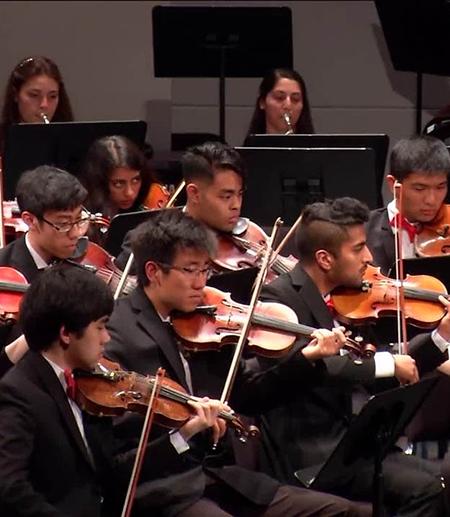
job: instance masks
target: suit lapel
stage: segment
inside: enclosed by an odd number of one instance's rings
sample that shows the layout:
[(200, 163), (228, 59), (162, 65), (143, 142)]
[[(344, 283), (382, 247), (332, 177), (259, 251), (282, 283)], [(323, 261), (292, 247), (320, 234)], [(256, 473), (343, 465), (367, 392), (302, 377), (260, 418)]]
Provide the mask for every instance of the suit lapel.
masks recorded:
[(319, 291), (314, 283), (307, 273), (306, 273), (298, 264), (290, 274), (293, 287), (297, 291), (298, 295), (295, 302), (295, 310), (300, 316), (300, 320), (304, 323), (312, 326), (331, 329), (334, 325), (333, 319), (330, 311), (324, 301)]
[(13, 250), (11, 254), (11, 266), (17, 269), (24, 274), (30, 284), (34, 279), (39, 271), (26, 245), (25, 240), (25, 236), (24, 236), (17, 240)]
[(387, 267), (391, 270), (395, 263), (395, 241), (393, 233), (389, 222), (387, 208), (383, 213), (381, 218), (380, 225), (381, 240), (386, 258)]
[(189, 391), (186, 381), (185, 372), (181, 360), (179, 349), (174, 336), (170, 330), (169, 325), (163, 322), (150, 301), (145, 294), (142, 289), (138, 288), (130, 295), (132, 308), (137, 314), (137, 325), (143, 329), (156, 344), (175, 373), (177, 378), (175, 381), (181, 383), (185, 389)]
[(37, 374), (41, 383), (46, 391), (50, 394), (61, 414), (63, 422), (69, 434), (72, 438), (83, 457), (95, 471), (95, 467), (81, 435), (73, 413), (68, 400), (61, 383), (50, 365), (40, 354), (29, 352), (26, 357), (27, 361)]

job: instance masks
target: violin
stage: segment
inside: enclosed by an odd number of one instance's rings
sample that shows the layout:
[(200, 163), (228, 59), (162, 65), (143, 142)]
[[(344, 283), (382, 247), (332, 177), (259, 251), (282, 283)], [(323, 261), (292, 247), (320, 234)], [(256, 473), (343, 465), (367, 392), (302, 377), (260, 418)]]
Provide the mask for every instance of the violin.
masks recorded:
[[(205, 286), (203, 304), (191, 313), (178, 313), (172, 317), (171, 322), (176, 333), (181, 339), (183, 346), (187, 349), (193, 351), (201, 351), (216, 350), (227, 344), (236, 344), (240, 336), (243, 324), (247, 315), (248, 306), (233, 301), (229, 294), (209, 286)], [(296, 340), (300, 336), (310, 336), (317, 329), (305, 325), (299, 324), (297, 316), (291, 308), (280, 303), (264, 302), (257, 302), (251, 323), (247, 346), (257, 354), (268, 357), (281, 357), (289, 353)], [(347, 342), (344, 347), (356, 357), (372, 357), (376, 350), (372, 345), (363, 345), (360, 341), (347, 338)]]
[(418, 255), (424, 257), (445, 255), (450, 253), (450, 205), (443, 204), (432, 222), (428, 223), (424, 223), (420, 231), (415, 237), (415, 248)]
[[(100, 277), (103, 281), (110, 286), (112, 291), (114, 292), (122, 276), (122, 272), (114, 263), (114, 258), (100, 246), (90, 241), (85, 238), (87, 243), (86, 248), (81, 254), (79, 261), (82, 265), (94, 268), (95, 274)], [(123, 294), (128, 294), (134, 290), (137, 284), (136, 276), (128, 275), (122, 291)]]
[(164, 208), (169, 200), (171, 195), (171, 191), (164, 185), (154, 182), (150, 187), (146, 197), (143, 203), (147, 209), (159, 209)]
[(13, 324), (17, 321), (19, 312), (20, 304), (23, 295), (29, 287), (29, 283), (23, 274), (12, 267), (2, 266), (0, 269), (0, 326)]
[[(379, 268), (368, 266), (360, 289), (339, 288), (330, 293), (335, 310), (338, 314), (337, 319), (346, 324), (359, 325), (374, 321), (380, 317), (397, 315), (397, 291), (398, 281), (382, 275)], [(407, 275), (403, 282), (405, 301), (405, 320), (415, 326), (426, 329), (435, 328), (446, 313), (446, 309), (439, 300), (439, 296), (449, 299), (445, 286), (439, 279), (427, 275)]]
[[(155, 376), (145, 376), (137, 373), (122, 370), (118, 364), (103, 358), (93, 371), (75, 370), (74, 374), (76, 379), (76, 400), (80, 407), (88, 413), (99, 416), (117, 416), (129, 411), (145, 415), (155, 380)], [(154, 408), (155, 414), (155, 423), (167, 428), (175, 429), (184, 425), (194, 412), (190, 402), (198, 399), (189, 395), (184, 388), (174, 381), (166, 377), (162, 381)], [(232, 412), (221, 411), (218, 416), (226, 421), (240, 439), (244, 441), (249, 437), (256, 437), (259, 433), (255, 427), (246, 428), (237, 416)]]
[[(260, 267), (261, 257), (267, 245), (268, 237), (264, 230), (255, 223), (245, 218), (240, 218), (235, 228), (231, 234), (223, 233), (217, 233), (218, 243), (217, 255), (213, 262), (219, 270), (229, 270), (236, 271), (245, 268), (256, 267)], [(295, 257), (291, 256), (287, 257), (277, 255), (270, 265), (270, 269), (266, 278), (266, 282), (271, 281), (280, 274), (291, 271), (298, 261)]]

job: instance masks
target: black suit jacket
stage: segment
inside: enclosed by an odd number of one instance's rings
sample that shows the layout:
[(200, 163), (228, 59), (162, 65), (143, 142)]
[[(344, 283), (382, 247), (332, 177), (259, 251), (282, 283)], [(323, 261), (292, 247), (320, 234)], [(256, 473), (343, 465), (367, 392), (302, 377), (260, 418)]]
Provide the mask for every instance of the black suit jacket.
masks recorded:
[[(347, 356), (337, 356), (324, 359), (328, 376), (321, 386), (312, 386), (308, 389), (299, 392), (296, 400), (282, 408), (268, 412), (263, 417), (264, 458), (266, 467), (269, 472), (274, 472), (281, 479), (293, 482), (293, 471), (323, 463), (332, 451), (346, 430), (352, 415), (352, 386), (358, 383), (369, 385), (375, 381), (375, 359), (367, 359), (360, 364)], [(331, 329), (333, 325), (332, 316), (314, 282), (298, 264), (290, 273), (282, 275), (269, 285), (263, 288), (262, 299), (281, 302), (291, 307), (296, 313), (301, 323), (312, 326)], [(445, 354), (441, 354), (428, 335), (417, 336), (410, 346), (410, 353), (415, 356), (419, 369), (423, 372), (433, 368), (445, 360)]]
[[(0, 380), (0, 514), (10, 517), (28, 516), (57, 517), (91, 517), (120, 515), (122, 501), (134, 458), (134, 451), (119, 452), (126, 447), (114, 436), (111, 419), (95, 417), (83, 414), (84, 428), (91, 454), (87, 451), (62, 386), (49, 363), (39, 354), (31, 351)], [(163, 459), (169, 464), (179, 461), (167, 439), (162, 438), (150, 444), (148, 453), (149, 460), (144, 463), (143, 475), (148, 478), (158, 476)], [(103, 496), (107, 496), (105, 502), (101, 503)]]
[(373, 256), (373, 261), (374, 265), (379, 266), (383, 274), (389, 274), (395, 264), (395, 248), (394, 235), (391, 227), (389, 223), (387, 208), (380, 208), (370, 212), (369, 220), (366, 225), (367, 245)]
[[(106, 356), (119, 362), (127, 369), (137, 371), (143, 374), (154, 373), (159, 366), (163, 366), (171, 378), (187, 389), (186, 380), (177, 345), (173, 335), (167, 325), (163, 323), (142, 289), (138, 287), (130, 296), (118, 300), (117, 304), (108, 324), (111, 340), (106, 349)], [(256, 411), (271, 404), (280, 404), (280, 393), (289, 394), (298, 386), (315, 378), (320, 373), (300, 354), (298, 357), (273, 368), (264, 373), (253, 371), (251, 361), (242, 361), (231, 403), (236, 410)], [(235, 465), (229, 455), (229, 451), (224, 451), (224, 458), (215, 458), (202, 462), (202, 468), (193, 471), (190, 480), (191, 485), (185, 496), (198, 499), (203, 495), (205, 474), (232, 488), (248, 499), (258, 504), (268, 504), (279, 486), (276, 481), (262, 474), (246, 470)], [(199, 395), (207, 394), (212, 397), (219, 397), (229, 365), (230, 351), (192, 354), (189, 361), (193, 382), (194, 394)], [(168, 476), (167, 485), (171, 487), (174, 495), (178, 490)], [(211, 463), (220, 466), (212, 468)], [(151, 500), (151, 494), (147, 494)]]

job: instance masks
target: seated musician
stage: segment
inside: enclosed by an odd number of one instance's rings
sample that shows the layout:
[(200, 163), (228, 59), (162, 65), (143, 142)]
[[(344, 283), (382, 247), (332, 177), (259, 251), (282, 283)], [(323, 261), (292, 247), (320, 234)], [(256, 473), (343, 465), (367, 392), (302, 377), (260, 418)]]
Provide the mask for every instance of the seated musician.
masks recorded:
[[(106, 136), (95, 141), (88, 150), (81, 171), (80, 180), (89, 193), (84, 206), (93, 214), (99, 213), (105, 218), (110, 219), (119, 213), (136, 211), (144, 209), (143, 204), (148, 192), (152, 179), (144, 154), (133, 142), (122, 136)], [(104, 232), (100, 226), (96, 225), (89, 228), (89, 239), (102, 245)]]
[[(31, 349), (19, 363), (0, 380), (0, 514), (6, 517), (45, 516), (83, 517), (120, 516), (126, 487), (136, 451), (122, 452), (122, 441), (116, 437), (110, 418), (92, 416), (82, 411), (68, 388), (71, 383), (70, 371), (76, 368), (89, 369), (94, 367), (102, 355), (105, 344), (109, 339), (105, 324), (113, 308), (112, 294), (103, 281), (81, 267), (65, 264), (58, 264), (45, 270), (33, 283), (25, 295), (21, 308), (21, 318), (25, 335)], [(190, 461), (186, 454), (179, 454), (171, 442), (171, 438), (167, 433), (148, 445), (141, 476), (158, 484), (162, 471), (182, 471)], [(224, 424), (216, 416), (223, 406), (217, 401), (198, 400), (193, 406), (193, 417), (178, 431), (187, 438), (214, 425), (217, 438), (224, 430)], [(105, 401), (93, 399), (101, 405)]]
[[(404, 258), (414, 257), (416, 253), (415, 246), (415, 236), (420, 231), (423, 224), (429, 223), (435, 219), (444, 204), (447, 193), (447, 184), (450, 167), (450, 156), (444, 143), (436, 138), (425, 136), (417, 136), (400, 140), (393, 148), (390, 157), (390, 173), (385, 177), (392, 192), (396, 180), (402, 184), (402, 204), (403, 218), (398, 221), (402, 236), (402, 249)], [(381, 271), (385, 274), (395, 271), (394, 219), (397, 207), (394, 199), (384, 208), (372, 211), (367, 224), (367, 245), (373, 256), (374, 264), (381, 267)]]
[[(346, 431), (352, 416), (352, 389), (362, 385), (371, 385), (379, 378), (395, 378), (401, 383), (415, 382), (418, 378), (418, 371), (422, 373), (435, 367), (446, 359), (448, 343), (450, 339), (450, 315), (446, 314), (435, 333), (418, 336), (409, 343), (410, 355), (392, 355), (387, 352), (376, 353), (374, 358), (356, 362), (350, 357), (342, 355), (323, 359), (330, 377), (320, 386), (311, 386), (309, 390), (297, 391), (297, 400), (265, 413), (261, 419), (263, 434), (266, 471), (289, 482), (296, 482), (293, 473), (299, 470), (324, 463)], [(359, 287), (368, 264), (373, 260), (367, 245), (364, 224), (368, 221), (369, 212), (366, 206), (353, 198), (341, 198), (333, 201), (312, 204), (305, 208), (301, 223), (295, 234), (299, 263), (290, 273), (283, 274), (263, 289), (262, 300), (281, 302), (295, 310), (300, 323), (332, 329), (335, 323), (327, 301), (332, 290), (338, 287)], [(442, 487), (439, 475), (434, 466), (399, 452), (391, 451), (383, 462), (385, 506), (390, 513), (397, 515), (442, 516)], [(349, 479), (341, 479), (333, 488), (333, 492), (348, 497), (368, 501), (372, 499), (373, 466), (368, 458), (365, 465)]]
[(39, 56), (31, 56), (20, 61), (11, 73), (5, 89), (0, 126), (0, 153), (2, 155), (6, 130), (12, 124), (21, 122), (32, 123), (41, 123), (53, 121), (73, 121), (73, 115), (71, 105), (63, 79), (58, 67), (49, 57)]
[[(89, 216), (82, 208), (88, 192), (73, 175), (54, 167), (46, 166), (41, 166), (33, 170), (23, 173), (19, 179), (16, 191), (17, 200), (23, 221), (28, 225), (29, 229), (25, 235), (13, 241), (0, 251), (0, 266), (9, 266), (21, 272), (29, 283), (33, 282), (40, 270), (45, 268), (55, 260), (66, 259), (76, 254), (80, 237), (86, 233), (89, 225)], [(0, 342), (2, 346), (19, 336), (19, 325), (12, 328), (2, 328), (0, 332)]]
[[(126, 368), (144, 374), (153, 373), (158, 366), (163, 366), (170, 377), (191, 393), (216, 397), (220, 395), (229, 365), (232, 349), (194, 354), (183, 353), (169, 323), (173, 311), (189, 312), (201, 304), (203, 291), (210, 268), (210, 259), (214, 252), (215, 242), (213, 234), (202, 224), (178, 210), (168, 210), (157, 213), (133, 232), (132, 247), (138, 274), (138, 288), (128, 296), (119, 299), (108, 324), (111, 340), (104, 351), (107, 357), (120, 363)], [(235, 465), (230, 451), (219, 446), (217, 457), (212, 454), (205, 461), (181, 487), (168, 478), (159, 493), (154, 494), (144, 482), (140, 489), (140, 499), (159, 510), (165, 505), (164, 515), (175, 515), (174, 505), (179, 505), (177, 517), (244, 515), (296, 516), (301, 515), (347, 515), (368, 512), (366, 508), (358, 509), (350, 502), (299, 488), (286, 486), (265, 475)], [(300, 353), (297, 346), (290, 361), (283, 361), (263, 374), (253, 371), (250, 363), (241, 361), (230, 405), (239, 411), (254, 412), (277, 404), (293, 390), (314, 382), (321, 374), (321, 368), (315, 366), (313, 361), (336, 351), (342, 345), (343, 337), (340, 330), (315, 332), (317, 339), (306, 345)], [(129, 420), (123, 423), (123, 433), (137, 438), (142, 419), (134, 423)], [(239, 204), (241, 187), (235, 177), (234, 182), (226, 191), (231, 190), (233, 200)], [(180, 441), (180, 447), (199, 447), (198, 443)], [(230, 229), (235, 222), (232, 214), (227, 219)]]

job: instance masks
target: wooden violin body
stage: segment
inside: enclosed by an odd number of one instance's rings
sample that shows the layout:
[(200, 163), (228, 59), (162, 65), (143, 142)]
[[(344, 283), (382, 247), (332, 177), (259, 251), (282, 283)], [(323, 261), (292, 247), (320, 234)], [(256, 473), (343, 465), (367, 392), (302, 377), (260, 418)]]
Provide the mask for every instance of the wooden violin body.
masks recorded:
[[(218, 270), (230, 270), (235, 271), (245, 268), (256, 267), (260, 267), (261, 257), (267, 245), (268, 237), (266, 233), (255, 223), (247, 219), (241, 218), (235, 230), (230, 234), (221, 232), (217, 234), (218, 240), (218, 246), (217, 255), (214, 262)], [(271, 281), (280, 274), (289, 271), (295, 266), (298, 260), (291, 256), (287, 257), (277, 256), (272, 262), (266, 278), (266, 282)]]
[(421, 231), (415, 236), (415, 245), (416, 251), (419, 256), (425, 257), (446, 255), (450, 253), (450, 205), (443, 205), (435, 218), (432, 222), (423, 224)]
[[(338, 314), (337, 318), (344, 323), (356, 325), (368, 323), (384, 316), (397, 316), (397, 292), (396, 281), (381, 274), (379, 268), (368, 266), (360, 289), (338, 289), (332, 292), (332, 298), (335, 310)], [(446, 309), (439, 300), (440, 295), (447, 297), (447, 292), (442, 282), (432, 276), (422, 275), (413, 276), (407, 275), (403, 282), (405, 297), (405, 313), (406, 321), (421, 328), (434, 328), (446, 313)]]
[[(155, 376), (145, 376), (137, 373), (122, 370), (118, 364), (103, 358), (93, 372), (75, 371), (76, 381), (76, 395), (77, 401), (81, 408), (92, 414), (102, 416), (114, 416), (123, 414), (127, 411), (135, 412), (145, 415), (155, 381)], [(193, 415), (194, 410), (190, 403), (194, 398), (187, 393), (184, 388), (171, 379), (165, 377), (162, 381), (157, 399), (154, 403), (155, 422), (163, 427), (172, 428), (179, 428)], [(234, 413), (221, 411), (219, 414), (243, 441), (248, 437), (255, 437), (259, 434), (256, 428), (252, 427), (247, 429)]]

